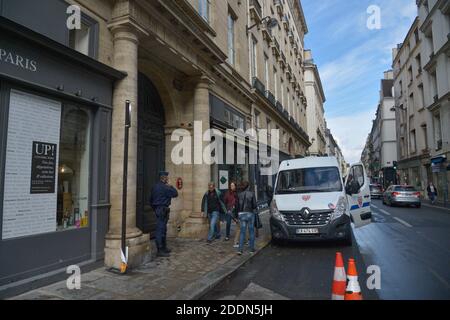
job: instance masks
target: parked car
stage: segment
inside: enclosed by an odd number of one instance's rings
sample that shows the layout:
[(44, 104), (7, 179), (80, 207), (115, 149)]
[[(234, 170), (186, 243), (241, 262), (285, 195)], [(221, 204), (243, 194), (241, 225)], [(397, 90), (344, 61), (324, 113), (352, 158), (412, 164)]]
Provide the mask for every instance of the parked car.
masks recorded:
[(270, 223), (273, 242), (295, 241), (342, 240), (347, 246), (352, 244), (351, 221), (357, 228), (371, 223), (371, 213), (369, 183), (363, 164), (352, 165), (344, 186), (337, 159), (333, 157), (310, 157), (301, 159), (290, 160), (282, 162), (277, 176), (274, 192), (268, 196), (272, 199), (270, 207), (271, 218)]
[(412, 186), (391, 185), (384, 193), (383, 196), (383, 204), (392, 206), (397, 205), (410, 205), (415, 206), (419, 208), (421, 207), (421, 193), (416, 189)]
[(372, 199), (381, 199), (383, 197), (383, 193), (382, 186), (377, 184), (371, 184), (370, 187), (370, 194)]

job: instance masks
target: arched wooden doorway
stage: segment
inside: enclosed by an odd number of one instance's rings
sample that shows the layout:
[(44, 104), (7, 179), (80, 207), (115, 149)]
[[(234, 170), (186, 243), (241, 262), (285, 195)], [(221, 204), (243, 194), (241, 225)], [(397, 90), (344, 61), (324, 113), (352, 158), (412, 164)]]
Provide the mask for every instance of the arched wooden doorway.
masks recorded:
[(138, 85), (138, 136), (137, 199), (137, 226), (145, 233), (153, 233), (156, 226), (156, 221), (154, 213), (150, 206), (149, 200), (152, 187), (159, 179), (158, 172), (165, 169), (165, 111), (159, 94), (156, 88), (148, 77), (139, 72)]

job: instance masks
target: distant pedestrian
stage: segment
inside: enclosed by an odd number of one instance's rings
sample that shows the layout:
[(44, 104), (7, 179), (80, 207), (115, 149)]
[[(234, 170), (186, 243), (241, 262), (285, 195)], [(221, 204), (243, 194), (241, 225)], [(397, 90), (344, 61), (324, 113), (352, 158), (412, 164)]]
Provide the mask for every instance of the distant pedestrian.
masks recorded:
[(231, 228), (231, 224), (234, 219), (236, 222), (238, 217), (237, 214), (238, 199), (237, 188), (236, 183), (232, 182), (231, 182), (229, 186), (229, 188), (224, 195), (224, 201), (227, 211), (225, 218), (226, 224), (226, 236), (225, 241), (229, 241), (230, 240)]
[(432, 203), (433, 204), (435, 204), (437, 196), (438, 196), (437, 188), (434, 186), (433, 182), (430, 181), (428, 186), (427, 189), (428, 196)]
[(151, 205), (155, 212), (157, 223), (155, 235), (157, 248), (158, 251), (157, 256), (162, 257), (169, 257), (171, 250), (167, 248), (167, 242), (166, 238), (167, 234), (167, 224), (169, 220), (171, 200), (174, 198), (178, 197), (178, 193), (176, 189), (169, 184), (169, 173), (165, 171), (159, 172), (160, 180), (152, 189), (150, 200)]
[(240, 236), (238, 253), (242, 256), (246, 232), (248, 227), (249, 237), (249, 244), (251, 252), (255, 252), (255, 217), (257, 209), (257, 206), (255, 194), (251, 191), (250, 192), (249, 183), (246, 181), (242, 183), (242, 192), (238, 196), (239, 199), (238, 212), (240, 224)]
[(211, 182), (208, 185), (208, 191), (204, 195), (202, 201), (201, 210), (204, 216), (207, 216), (210, 225), (209, 230), (207, 241), (209, 243), (216, 239), (221, 239), (220, 230), (217, 223), (220, 223), (220, 217), (225, 214), (227, 210), (223, 201), (221, 192), (215, 187), (215, 183)]

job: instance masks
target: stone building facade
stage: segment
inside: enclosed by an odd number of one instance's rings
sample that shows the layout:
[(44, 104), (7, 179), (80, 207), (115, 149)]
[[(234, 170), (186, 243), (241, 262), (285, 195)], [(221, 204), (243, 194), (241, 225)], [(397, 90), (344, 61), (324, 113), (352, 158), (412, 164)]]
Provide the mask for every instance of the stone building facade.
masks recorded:
[(326, 133), (326, 127), (324, 105), (326, 99), (323, 88), (318, 68), (314, 62), (311, 50), (305, 50), (305, 82), (307, 102), (308, 106), (307, 113), (308, 134), (310, 137), (312, 144), (309, 150), (309, 154), (313, 156), (317, 155), (321, 156), (326, 154), (326, 149), (327, 143), (325, 135)]
[[(132, 105), (132, 124), (130, 135), (127, 213), (127, 241), (131, 266), (139, 264), (149, 258), (149, 238), (153, 227), (152, 212), (147, 202), (151, 186), (156, 181), (158, 171), (164, 169), (170, 172), (173, 184), (179, 178), (184, 186), (179, 191), (180, 196), (173, 201), (169, 230), (169, 236), (204, 238), (208, 224), (200, 213), (200, 202), (210, 180), (220, 185), (219, 176), (231, 180), (249, 180), (263, 201), (265, 186), (274, 181), (269, 177), (261, 177), (258, 165), (225, 166), (214, 164), (175, 164), (172, 160), (172, 149), (183, 137), (199, 135), (194, 122), (201, 121), (203, 130), (213, 128), (222, 132), (229, 128), (280, 129), (280, 159), (305, 155), (310, 144), (306, 129), (306, 103), (303, 73), (304, 49), (304, 36), (308, 31), (300, 2), (291, 0), (277, 1), (238, 0), (222, 1), (184, 0), (162, 1), (88, 1), (78, 0), (83, 12), (99, 21), (99, 60), (127, 74), (127, 78), (115, 83), (112, 121), (110, 229), (106, 237), (105, 260), (107, 265), (117, 267), (120, 262), (119, 256), (122, 198), (124, 110), (124, 100), (130, 100)], [(193, 145), (192, 156), (201, 152), (205, 144)], [(279, 22), (274, 26), (267, 16)]]
[(418, 10), (419, 26), (421, 42), (420, 47), (423, 73), (424, 105), (427, 115), (428, 146), (430, 150), (430, 154), (431, 178), (438, 189), (439, 201), (449, 201), (449, 192), (450, 170), (449, 162), (450, 152), (450, 35), (450, 5), (449, 1), (443, 0), (417, 0)]
[(419, 29), (419, 20), (417, 17), (407, 35), (403, 44), (394, 50), (394, 58), (393, 62), (394, 70), (395, 103), (396, 109), (396, 118), (398, 137), (398, 173), (402, 183), (407, 183), (413, 185), (420, 190), (425, 190), (429, 178), (431, 178), (430, 155), (430, 151), (428, 145), (427, 113), (425, 107), (425, 95), (424, 91), (421, 48), (420, 45), (422, 40)]
[[(250, 160), (251, 151), (269, 147), (269, 154), (279, 153), (279, 161), (305, 155), (311, 144), (307, 131), (304, 67), (304, 38), (308, 31), (301, 3), (294, 0), (108, 0), (48, 0), (39, 4), (31, 0), (1, 0), (0, 19), (7, 21), (3, 27), (23, 43), (33, 41), (42, 51), (42, 61), (29, 60), (25, 78), (32, 76), (37, 63), (43, 83), (34, 84), (36, 96), (13, 94), (14, 101), (9, 104), (10, 82), (18, 81), (11, 70), (16, 71), (16, 61), (3, 61), (5, 48), (1, 47), (0, 82), (0, 123), (8, 123), (8, 108), (26, 100), (44, 106), (42, 97), (49, 94), (63, 101), (60, 109), (53, 107), (54, 114), (64, 113), (64, 99), (82, 106), (69, 108), (78, 118), (70, 119), (67, 142), (54, 139), (56, 146), (73, 143), (78, 146), (83, 177), (72, 183), (65, 177), (82, 174), (66, 163), (58, 167), (62, 192), (52, 192), (68, 215), (78, 217), (68, 225), (64, 214), (58, 215), (58, 228), (66, 232), (38, 232), (42, 247), (50, 244), (56, 250), (47, 250), (41, 260), (20, 265), (25, 269), (20, 275), (14, 274), (19, 256), (9, 259), (8, 274), (0, 273), (0, 285), (55, 270), (73, 263), (88, 263), (104, 259), (106, 266), (118, 268), (120, 264), (124, 162), (124, 140), (126, 113), (126, 101), (130, 102), (131, 127), (129, 131), (126, 222), (126, 241), (130, 266), (136, 266), (150, 259), (150, 241), (155, 225), (154, 213), (149, 205), (149, 196), (160, 170), (169, 170), (172, 184), (178, 188), (179, 197), (172, 202), (168, 236), (201, 239), (206, 238), (207, 222), (201, 212), (201, 200), (210, 180), (224, 190), (230, 181), (250, 181), (262, 206), (267, 200), (265, 189), (274, 182), (273, 176), (260, 174), (266, 164), (261, 154), (254, 163)], [(233, 150), (244, 150), (243, 163), (211, 164), (202, 160), (203, 152), (212, 141), (203, 142), (203, 132), (214, 128), (213, 134), (219, 136), (229, 129), (255, 130), (225, 145)], [(73, 75), (59, 79), (48, 76), (47, 56), (67, 59), (66, 68), (52, 68)], [(254, 143), (254, 139), (262, 129), (280, 130), (278, 147), (271, 147), (277, 135), (267, 134), (267, 142)], [(35, 238), (21, 239), (0, 243), (2, 247), (15, 252), (23, 241), (33, 242)], [(84, 207), (74, 207), (70, 198), (71, 189), (82, 185), (82, 194), (77, 196)], [(65, 23), (79, 12), (81, 16), (81, 27), (70, 31)], [(8, 134), (2, 125), (0, 147), (6, 148)], [(84, 245), (72, 252), (64, 249), (67, 242)], [(193, 141), (181, 154), (177, 148), (186, 141)], [(4, 37), (4, 47), (14, 49), (15, 44)], [(51, 230), (55, 229), (53, 218), (57, 213), (50, 210)], [(26, 59), (16, 52), (19, 63), (25, 65)], [(0, 195), (3, 199), (3, 183), (0, 183)], [(88, 130), (87, 121), (92, 122), (92, 131)], [(22, 82), (20, 86), (29, 87), (30, 82)], [(70, 155), (64, 158), (70, 165)]]
[(449, 195), (450, 168), (449, 164), (450, 114), (449, 110), (450, 102), (450, 7), (449, 1), (433, 0), (417, 0), (418, 14), (403, 42), (394, 51), (393, 67), (395, 74), (397, 129), (399, 136), (399, 173), (401, 177), (401, 182), (413, 185), (425, 193), (427, 185), (431, 180), (438, 187), (439, 201), (448, 201)]

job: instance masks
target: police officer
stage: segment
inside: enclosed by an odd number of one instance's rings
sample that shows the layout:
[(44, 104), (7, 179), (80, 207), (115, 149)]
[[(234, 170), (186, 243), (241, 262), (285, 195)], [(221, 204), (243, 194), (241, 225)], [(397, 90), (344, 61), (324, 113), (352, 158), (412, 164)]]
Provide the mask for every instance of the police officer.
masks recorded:
[(156, 232), (155, 233), (157, 247), (158, 251), (157, 256), (160, 257), (170, 257), (170, 251), (167, 247), (166, 241), (167, 225), (169, 219), (170, 207), (172, 198), (178, 197), (178, 193), (176, 189), (169, 184), (169, 178), (168, 180), (169, 173), (165, 171), (162, 171), (159, 173), (160, 181), (155, 184), (152, 190), (151, 195), (151, 205), (155, 212), (157, 220)]

